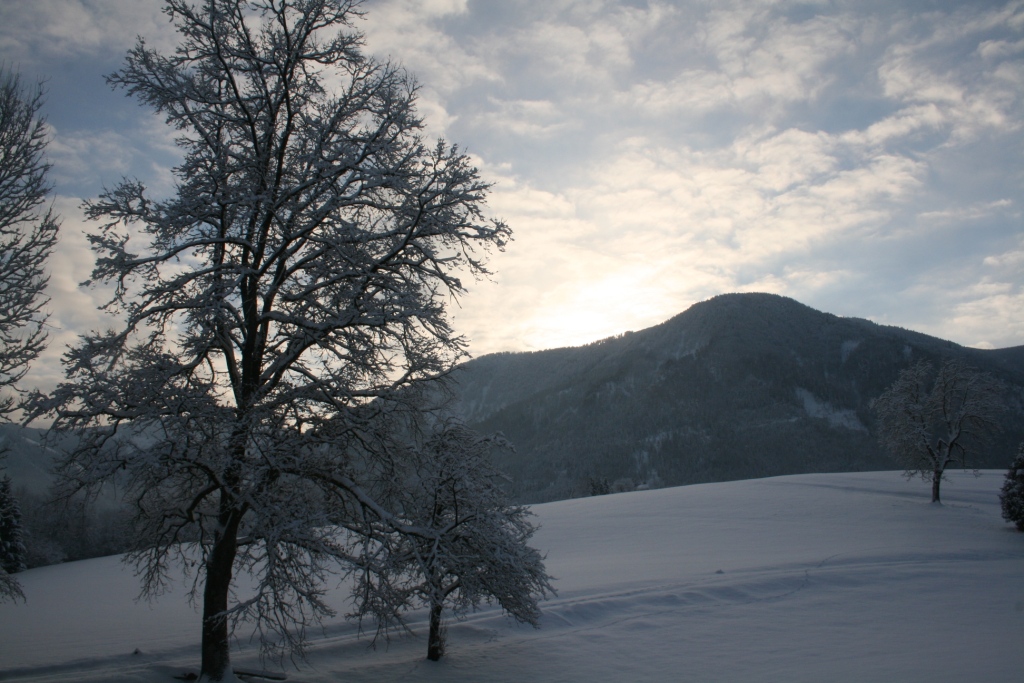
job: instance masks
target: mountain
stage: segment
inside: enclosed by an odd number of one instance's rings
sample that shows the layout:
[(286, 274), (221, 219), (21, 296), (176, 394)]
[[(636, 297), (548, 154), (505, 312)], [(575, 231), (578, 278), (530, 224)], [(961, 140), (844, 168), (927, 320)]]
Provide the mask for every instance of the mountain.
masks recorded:
[[(1001, 379), (1008, 385), (1006, 427), (976, 467), (1006, 469), (1024, 436), (1024, 346), (994, 350), (973, 349), (908, 330), (820, 312), (788, 298), (767, 294), (726, 294), (704, 301), (660, 325), (582, 346), (527, 353), (499, 353), (472, 360), (455, 369), (457, 409), (471, 426), (483, 432), (501, 432), (517, 447), (514, 453), (499, 454), (499, 466), (512, 477), (512, 493), (518, 501), (529, 503), (576, 497), (596, 492), (753, 478), (787, 474), (887, 470), (897, 467), (875, 440), (870, 401), (884, 391), (904, 368), (922, 358), (936, 363), (954, 356)], [(42, 496), (50, 480), (49, 470), (56, 452), (40, 447), (40, 431), (0, 424), (0, 448), (9, 451), (0, 466), (8, 470), (16, 486)]]
[(579, 347), (524, 353), (500, 353), (469, 361), (455, 371), (458, 412), (477, 430), (502, 433), (516, 445), (516, 453), (502, 456), (500, 466), (513, 477), (513, 495), (522, 502), (540, 502), (644, 485), (655, 487), (801, 473), (893, 469), (895, 465), (876, 443), (870, 401), (884, 391), (905, 367), (923, 358), (934, 363), (957, 357), (1007, 383), (1007, 427), (976, 466), (1006, 468), (1024, 434), (1024, 347), (982, 351), (903, 329), (820, 312), (786, 297), (768, 294), (726, 294), (704, 301), (662, 324)]
[(45, 438), (45, 430), (21, 427), (17, 424), (0, 424), (0, 475), (6, 474), (11, 477), (16, 489), (22, 488), (34, 494), (42, 496), (47, 494), (52, 481), (51, 469), (59, 454), (57, 450), (44, 444)]

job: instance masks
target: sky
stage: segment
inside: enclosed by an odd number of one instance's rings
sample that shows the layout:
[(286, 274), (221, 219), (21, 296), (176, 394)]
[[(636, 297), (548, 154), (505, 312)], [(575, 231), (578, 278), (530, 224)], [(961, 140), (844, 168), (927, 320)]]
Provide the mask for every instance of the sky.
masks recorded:
[[(494, 274), (451, 307), (453, 321), (474, 355), (576, 345), (656, 324), (707, 298), (726, 292), (759, 291), (787, 295), (820, 310), (909, 328), (978, 348), (1024, 345), (1024, 1), (946, 0), (669, 0), (366, 0), (362, 22), (368, 54), (400, 63), (418, 77), (425, 134), (459, 144), (493, 184), (487, 211), (511, 226), (515, 241), (489, 261)], [(62, 240), (51, 262), (51, 346), (25, 381), (45, 387), (60, 378), (59, 355), (81, 333), (105, 327), (102, 292), (79, 288), (92, 269), (80, 204), (126, 176), (139, 177), (159, 197), (172, 191), (173, 133), (160, 119), (105, 83), (139, 35), (158, 50), (171, 51), (177, 39), (157, 0), (4, 0), (0, 5), (0, 59), (31, 81), (45, 80), (55, 207), (63, 217)]]

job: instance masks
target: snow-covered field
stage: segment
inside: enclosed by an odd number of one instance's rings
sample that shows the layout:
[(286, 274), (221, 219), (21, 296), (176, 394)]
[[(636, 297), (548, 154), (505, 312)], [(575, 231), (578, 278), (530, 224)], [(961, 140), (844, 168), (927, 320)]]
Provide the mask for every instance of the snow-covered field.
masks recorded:
[[(290, 681), (472, 681), (476, 682), (619, 681), (828, 681), (1018, 681), (1024, 676), (1024, 536), (1000, 519), (997, 495), (1003, 472), (986, 471), (978, 478), (957, 471), (943, 487), (944, 505), (930, 505), (928, 485), (893, 472), (796, 476), (675, 488), (557, 502), (534, 507), (542, 528), (534, 540), (545, 551), (560, 594), (546, 603), (541, 629), (516, 626), (490, 608), (449, 626), (449, 654), (439, 664), (426, 661), (423, 619), (413, 614), (414, 636), (403, 636), (373, 651), (341, 617), (314, 638), (308, 661), (286, 671)], [(134, 602), (138, 581), (113, 557), (32, 570), (20, 575), (28, 604), (0, 604), (0, 681), (171, 681), (170, 676), (198, 669), (199, 618), (177, 591), (152, 604)], [(254, 647), (242, 641), (234, 665), (255, 666)], [(343, 613), (343, 590), (336, 597)]]

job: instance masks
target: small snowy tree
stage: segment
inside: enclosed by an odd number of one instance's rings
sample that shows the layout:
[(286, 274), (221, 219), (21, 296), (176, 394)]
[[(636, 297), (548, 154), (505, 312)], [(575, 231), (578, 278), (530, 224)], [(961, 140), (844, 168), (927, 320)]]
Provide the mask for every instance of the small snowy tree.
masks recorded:
[(23, 87), (17, 74), (0, 66), (0, 420), (14, 410), (16, 385), (45, 346), (47, 335), (44, 327), (47, 317), (42, 310), (48, 300), (43, 294), (47, 281), (44, 266), (57, 240), (58, 222), (52, 211), (39, 210), (51, 188), (45, 179), (50, 166), (42, 158), (47, 142), (45, 121), (38, 115), (43, 95), (41, 86), (31, 89)]
[(427, 658), (436, 662), (445, 652), (445, 634), (441, 616), (447, 607), (457, 618), (482, 603), (494, 601), (515, 620), (536, 626), (540, 613), (537, 601), (554, 591), (541, 554), (527, 544), (536, 529), (529, 521), (531, 514), (526, 507), (510, 504), (500, 485), (505, 479), (490, 463), (491, 449), (509, 447), (503, 438), (482, 436), (451, 419), (441, 424), (403, 460), (407, 469), (396, 476), (390, 498), (410, 527), (429, 529), (435, 533), (392, 535), (385, 568), (363, 572), (355, 588), (358, 616), (373, 615), (383, 630), (402, 620), (395, 606), (423, 605), (428, 609), (429, 628)]
[[(139, 181), (127, 179), (87, 205), (87, 216), (104, 223), (90, 239), (98, 257), (92, 280), (115, 286), (109, 307), (124, 323), (115, 330), (87, 335), (64, 356), (67, 379), (50, 397), (36, 396), (33, 414), (53, 416), (55, 428), (76, 430), (80, 440), (59, 469), (65, 496), (116, 477), (136, 509), (137, 561), (147, 594), (160, 593), (176, 552), (187, 556), (185, 541), (197, 541), (199, 557), (193, 592), (203, 604), (201, 678), (230, 679), (229, 635), (238, 620), (250, 620), (271, 652), (300, 652), (305, 627), (331, 611), (321, 599), (324, 579), (341, 562), (362, 562), (357, 537), (375, 525), (399, 532), (435, 533), (408, 528), (372, 498), (363, 482), (373, 463), (388, 458), (379, 413), (402, 410), (413, 387), (445, 375), (464, 354), (464, 344), (447, 323), (446, 304), (464, 291), (461, 277), (486, 275), (483, 256), (491, 248), (502, 248), (510, 234), (506, 224), (483, 217), (482, 205), (489, 188), (463, 153), (444, 143), (424, 145), (414, 104), (417, 85), (402, 69), (364, 57), (352, 22), (360, 16), (355, 0), (167, 0), (166, 11), (182, 38), (173, 55), (159, 54), (140, 41), (109, 81), (156, 110), (177, 130), (184, 159), (176, 169), (176, 195), (163, 201), (151, 198)], [(252, 575), (253, 593), (232, 598), (233, 578), (240, 570)], [(339, 524), (352, 533), (335, 535), (330, 524)]]
[(1003, 518), (1008, 522), (1015, 524), (1020, 531), (1024, 531), (1024, 441), (1019, 446), (1016, 457), (1005, 476), (1005, 480), (1000, 493), (1000, 499)]
[(878, 418), (878, 436), (881, 443), (904, 467), (907, 478), (917, 475), (932, 483), (932, 502), (940, 503), (940, 486), (946, 469), (951, 466), (968, 467), (972, 455), (983, 445), (998, 427), (997, 418), (1002, 409), (1000, 398), (1001, 384), (988, 374), (977, 371), (956, 360), (945, 361), (936, 374), (930, 363), (922, 361), (901, 372), (896, 382), (872, 403)]
[(23, 541), (20, 508), (11, 488), (11, 479), (5, 474), (0, 480), (0, 599), (24, 597), (19, 585), (11, 575), (25, 570), (25, 547)]

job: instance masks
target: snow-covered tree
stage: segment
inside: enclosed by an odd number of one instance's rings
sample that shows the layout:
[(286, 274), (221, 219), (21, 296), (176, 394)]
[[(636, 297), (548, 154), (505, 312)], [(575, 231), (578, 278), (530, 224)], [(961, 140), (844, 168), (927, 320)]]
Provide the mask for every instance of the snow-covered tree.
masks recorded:
[[(488, 188), (463, 152), (442, 142), (425, 145), (415, 105), (417, 85), (401, 68), (362, 56), (356, 0), (168, 0), (165, 10), (182, 38), (173, 54), (159, 54), (140, 40), (108, 81), (160, 112), (177, 131), (184, 160), (175, 169), (176, 195), (154, 200), (138, 180), (126, 179), (87, 205), (87, 215), (103, 225), (90, 239), (98, 257), (92, 280), (115, 287), (108, 309), (122, 322), (114, 330), (86, 335), (65, 356), (67, 379), (50, 397), (36, 396), (33, 414), (52, 415), (57, 429), (78, 430), (80, 441), (60, 467), (64, 495), (116, 477), (137, 510), (137, 561), (149, 595), (161, 591), (175, 553), (188, 554), (194, 540), (200, 557), (193, 587), (203, 606), (201, 678), (230, 679), (229, 634), (239, 620), (252, 620), (269, 652), (300, 651), (305, 626), (331, 611), (321, 599), (323, 582), (338, 562), (360, 562), (359, 534), (373, 527), (431, 535), (434, 531), (410, 528), (371, 497), (363, 480), (388, 454), (384, 415), (405, 410), (413, 387), (443, 377), (464, 354), (464, 343), (449, 326), (445, 304), (464, 291), (462, 278), (485, 275), (484, 255), (511, 238), (507, 226), (482, 214)], [(239, 570), (252, 576), (253, 593), (232, 598), (233, 578)], [(334, 534), (329, 524), (339, 524), (351, 534)]]
[(1003, 518), (1008, 522), (1015, 524), (1020, 531), (1024, 531), (1024, 443), (1020, 443), (1016, 457), (1005, 475), (1005, 480), (1000, 493), (1000, 499)]
[(372, 615), (384, 631), (401, 621), (400, 607), (425, 606), (429, 613), (428, 659), (438, 661), (445, 651), (445, 632), (441, 616), (446, 608), (458, 617), (486, 602), (495, 602), (514, 619), (536, 626), (540, 613), (537, 601), (554, 591), (541, 554), (527, 544), (536, 529), (529, 521), (531, 514), (526, 507), (511, 504), (501, 486), (506, 478), (491, 465), (491, 450), (510, 447), (502, 437), (483, 437), (452, 418), (436, 426), (402, 461), (405, 468), (394, 475), (392, 493), (388, 498), (410, 526), (432, 530), (433, 534), (391, 534), (385, 566), (363, 572), (356, 583), (355, 594), (358, 616)]
[(14, 578), (5, 571), (0, 568), (0, 602), (9, 599), (15, 600), (19, 599), (24, 599), (24, 594), (19, 583)]
[(936, 372), (930, 363), (922, 361), (902, 371), (895, 383), (872, 403), (878, 418), (878, 436), (881, 443), (904, 466), (907, 477), (918, 475), (932, 483), (932, 502), (940, 503), (940, 486), (946, 469), (951, 466), (968, 468), (973, 454), (981, 447), (998, 427), (997, 419), (1002, 409), (1000, 396), (1001, 384), (990, 375), (971, 368), (958, 360), (948, 360)]
[(25, 546), (23, 541), (21, 511), (18, 502), (11, 488), (11, 478), (5, 474), (0, 480), (0, 567), (10, 575), (25, 570)]
[(25, 88), (16, 73), (0, 66), (0, 420), (9, 415), (15, 406), (16, 385), (45, 346), (47, 337), (45, 326), (47, 316), (42, 310), (48, 300), (43, 293), (47, 281), (44, 266), (57, 240), (58, 222), (51, 210), (43, 210), (42, 206), (51, 188), (46, 179), (49, 166), (43, 159), (47, 138), (45, 121), (39, 115), (43, 95), (41, 86)]
[(25, 548), (23, 540), (20, 508), (11, 488), (10, 476), (4, 475), (0, 480), (0, 601), (9, 598), (24, 597), (19, 585), (11, 575), (25, 570)]

